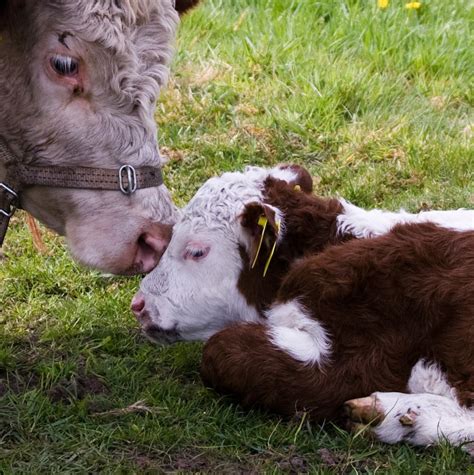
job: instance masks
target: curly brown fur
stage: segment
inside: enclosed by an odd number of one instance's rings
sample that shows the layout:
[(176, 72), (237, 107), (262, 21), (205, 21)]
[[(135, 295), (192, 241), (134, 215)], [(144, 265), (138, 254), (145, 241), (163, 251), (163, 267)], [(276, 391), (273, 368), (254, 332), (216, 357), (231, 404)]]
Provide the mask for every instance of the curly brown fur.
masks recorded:
[(336, 418), (344, 401), (379, 391), (405, 391), (412, 368), (422, 358), (436, 362), (443, 368), (461, 403), (467, 406), (473, 405), (474, 384), (474, 232), (456, 232), (427, 223), (397, 226), (387, 235), (371, 239), (351, 241), (339, 246), (330, 246), (319, 254), (306, 256), (294, 263), (280, 285), (275, 302), (282, 303), (297, 300), (330, 334), (332, 348), (329, 362), (321, 366), (303, 364), (272, 344), (265, 325), (243, 324), (228, 328), (214, 335), (205, 346), (201, 374), (206, 383), (220, 392), (233, 394), (246, 405), (257, 405), (286, 415), (305, 409), (316, 419)]

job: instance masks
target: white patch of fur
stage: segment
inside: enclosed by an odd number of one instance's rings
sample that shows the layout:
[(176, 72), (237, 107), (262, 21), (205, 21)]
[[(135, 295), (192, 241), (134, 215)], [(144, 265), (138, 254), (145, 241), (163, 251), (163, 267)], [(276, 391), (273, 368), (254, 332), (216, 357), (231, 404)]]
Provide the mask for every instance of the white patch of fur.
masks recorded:
[(418, 394), (425, 393), (434, 394), (450, 398), (456, 400), (455, 390), (449, 384), (445, 375), (436, 363), (429, 363), (422, 359), (413, 367), (408, 384), (408, 389), (410, 393)]
[(297, 180), (298, 176), (295, 172), (288, 168), (284, 169), (280, 168), (277, 167), (272, 170), (270, 174), (273, 177), (277, 179), (285, 181), (289, 183), (291, 182), (295, 182)]
[(448, 211), (427, 211), (414, 214), (401, 210), (398, 212), (390, 212), (377, 209), (369, 210), (365, 210), (354, 205), (340, 198), (344, 211), (337, 219), (338, 233), (350, 233), (359, 238), (367, 238), (385, 234), (398, 224), (431, 222), (443, 227), (459, 231), (474, 230), (474, 210), (469, 210), (463, 209)]
[[(277, 166), (269, 170), (265, 170), (267, 176), (270, 176), (280, 180), (285, 181), (289, 183), (296, 181), (298, 177), (296, 173), (289, 168), (282, 168)], [(246, 166), (245, 169), (245, 174), (251, 174), (255, 173), (257, 175), (261, 175), (263, 169), (259, 167), (253, 166)]]
[(316, 320), (311, 317), (297, 301), (292, 301), (275, 305), (266, 314), (269, 326), (268, 333), (273, 344), (279, 348), (286, 352), (294, 358), (306, 364), (316, 364), (321, 366), (328, 358), (331, 352), (331, 344), (329, 336), (321, 324)]
[[(385, 416), (384, 420), (371, 430), (380, 441), (392, 444), (404, 441), (415, 445), (426, 446), (439, 443), (446, 440), (453, 445), (461, 446), (470, 452), (473, 448), (474, 440), (474, 411), (460, 407), (453, 399), (435, 394), (374, 393), (378, 406), (383, 409)], [(409, 413), (413, 419), (413, 425), (403, 425), (400, 418)]]

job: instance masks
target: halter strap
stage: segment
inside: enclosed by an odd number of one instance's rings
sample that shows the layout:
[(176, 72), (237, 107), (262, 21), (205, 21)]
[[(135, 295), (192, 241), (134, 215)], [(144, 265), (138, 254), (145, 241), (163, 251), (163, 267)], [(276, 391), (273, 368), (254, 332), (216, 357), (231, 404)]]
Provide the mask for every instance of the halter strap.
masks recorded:
[(2, 246), (9, 222), (16, 209), (20, 207), (20, 195), (22, 190), (29, 186), (39, 186), (65, 188), (119, 191), (126, 195), (132, 195), (136, 190), (163, 185), (162, 168), (149, 166), (135, 168), (130, 165), (124, 165), (117, 169), (86, 167), (40, 166), (19, 164), (18, 160), (4, 140), (0, 136), (0, 163), (5, 164), (7, 171), (4, 181), (0, 183), (0, 247)]
[(34, 185), (39, 186), (67, 188), (120, 191), (125, 194), (129, 195), (133, 194), (136, 190), (146, 188), (158, 186), (163, 183), (161, 168), (148, 166), (135, 169), (132, 165), (125, 165), (118, 169), (112, 169), (85, 167), (33, 166), (20, 164), (15, 167), (22, 187)]

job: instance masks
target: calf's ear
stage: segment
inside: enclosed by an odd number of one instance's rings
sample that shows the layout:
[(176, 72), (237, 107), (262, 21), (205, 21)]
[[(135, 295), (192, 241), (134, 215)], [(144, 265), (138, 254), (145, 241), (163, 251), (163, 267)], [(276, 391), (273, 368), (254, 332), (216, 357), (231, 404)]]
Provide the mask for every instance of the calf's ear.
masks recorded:
[(201, 0), (176, 0), (175, 3), (175, 8), (180, 15), (184, 14), (185, 13), (189, 10), (197, 5), (200, 1)]
[[(313, 189), (313, 180), (310, 173), (303, 167), (299, 165), (295, 164), (282, 164), (277, 167), (280, 170), (289, 172), (288, 176), (285, 180), (292, 186), (296, 189), (302, 191), (306, 193), (312, 193)], [(278, 175), (276, 178), (280, 178)]]
[(281, 224), (275, 208), (265, 204), (256, 202), (252, 202), (247, 204), (240, 218), (241, 224), (249, 242), (248, 249), (249, 260), (252, 268), (258, 264), (264, 266), (264, 276), (267, 270), (281, 232)]

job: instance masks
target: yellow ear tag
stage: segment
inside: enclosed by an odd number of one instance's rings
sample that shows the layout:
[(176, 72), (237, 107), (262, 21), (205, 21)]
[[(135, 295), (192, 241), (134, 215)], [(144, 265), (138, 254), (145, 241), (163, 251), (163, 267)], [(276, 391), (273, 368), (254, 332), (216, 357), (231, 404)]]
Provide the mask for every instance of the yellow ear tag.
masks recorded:
[[(271, 251), (264, 268), (263, 277), (265, 277), (269, 267), (271, 261), (275, 251), (277, 243), (277, 240), (275, 240), (274, 244)], [(280, 222), (278, 219), (276, 222), (277, 233), (279, 234), (280, 232)]]
[(268, 223), (268, 219), (264, 216), (263, 215), (259, 217), (258, 224), (260, 226), (263, 228), (255, 257), (251, 266), (252, 270), (254, 268), (258, 258), (261, 248), (263, 241), (266, 228)]
[[(262, 227), (262, 231), (260, 239), (255, 257), (251, 266), (252, 270), (254, 268), (258, 258), (260, 252), (268, 222), (268, 220), (264, 215), (260, 216), (258, 221), (258, 225)], [(265, 277), (274, 254), (277, 243), (276, 239), (275, 241), (268, 258), (265, 264), (263, 275)], [(276, 222), (277, 233), (280, 234), (280, 222), (278, 219)]]
[(301, 186), (299, 185), (295, 185), (294, 187), (294, 191), (301, 191)]

